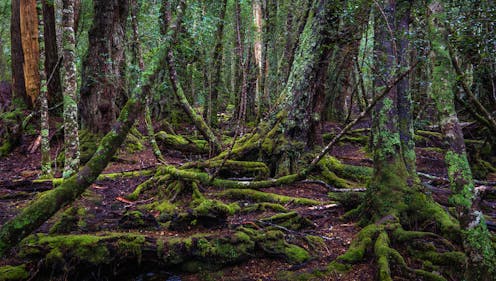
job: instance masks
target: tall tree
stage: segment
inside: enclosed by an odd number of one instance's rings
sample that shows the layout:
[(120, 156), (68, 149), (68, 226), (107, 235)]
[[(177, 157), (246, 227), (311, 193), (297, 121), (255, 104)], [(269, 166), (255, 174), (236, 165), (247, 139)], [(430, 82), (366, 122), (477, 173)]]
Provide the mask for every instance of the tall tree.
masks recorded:
[(74, 0), (63, 0), (63, 17), (62, 21), (63, 31), (63, 38), (64, 76), (63, 80), (64, 98), (63, 110), (64, 122), (65, 159), (63, 178), (66, 178), (78, 171), (79, 163), (79, 149), (78, 126), (77, 90), (76, 49), (76, 44), (74, 24), (75, 3)]
[(39, 70), (40, 54), (38, 36), (39, 36), (38, 15), (36, 5), (36, 0), (21, 0), (20, 5), (20, 25), (22, 48), (24, 57), (23, 70), (26, 93), (29, 98), (29, 104), (31, 107), (35, 107), (36, 100), (40, 92), (40, 74)]
[(335, 38), (338, 25), (338, 16), (342, 1), (314, 1), (312, 9), (309, 13), (305, 27), (301, 35), (287, 84), (280, 97), (281, 101), (279, 108), (287, 114), (282, 125), (284, 136), (291, 142), (293, 147), (283, 153), (280, 173), (294, 170), (298, 166), (296, 162), (304, 151), (322, 142), (320, 131), (320, 115), (324, 97), (323, 84), (329, 61), (330, 49)]
[(62, 102), (62, 93), (60, 77), (60, 69), (58, 68), (59, 57), (57, 43), (55, 9), (54, 1), (42, 0), (43, 19), (44, 27), (43, 25), (44, 37), (44, 49), (45, 59), (44, 63), (45, 71), (49, 80), (47, 86), (48, 107), (52, 107)]
[(494, 266), (496, 262), (496, 256), (483, 215), (480, 211), (475, 199), (476, 193), (469, 163), (467, 157), (463, 133), (454, 104), (455, 72), (451, 65), (446, 28), (444, 27), (445, 21), (445, 14), (442, 1), (433, 1), (430, 6), (433, 16), (430, 25), (430, 32), (432, 48), (430, 55), (433, 67), (432, 76), (432, 88), (431, 95), (436, 104), (439, 116), (440, 127), (448, 148), (445, 158), (448, 176), (453, 194), (450, 200), (456, 208), (457, 216), (461, 224), (465, 250), (469, 258), (469, 266), (465, 277), (469, 280), (493, 280), (496, 273)]
[(219, 93), (221, 93), (222, 85), (222, 62), (224, 29), (224, 25), (225, 17), (227, 6), (227, 0), (220, 1), (220, 6), (219, 21), (217, 25), (216, 37), (215, 39), (216, 41), (214, 49), (213, 58), (213, 66), (212, 64), (213, 72), (212, 83), (210, 91), (209, 99), (208, 112), (207, 119), (211, 126), (217, 127), (218, 123), (217, 115), (219, 110)]
[(97, 0), (93, 2), (94, 8), (94, 15), (93, 24), (88, 34), (89, 38), (89, 48), (86, 56), (83, 62), (82, 84), (80, 92), (80, 109), (82, 124), (83, 128), (88, 130), (93, 133), (101, 135), (109, 131), (111, 125), (116, 119), (118, 112), (118, 102), (125, 99), (123, 77), (124, 79), (125, 56), (124, 52), (125, 48), (125, 39), (126, 23), (128, 12), (129, 0), (114, 0), (110, 1), (102, 0)]
[(11, 3), (11, 50), (12, 72), (12, 84), (13, 96), (21, 99), (27, 104), (31, 103), (26, 93), (23, 65), (24, 63), (24, 56), (23, 52), (21, 35), (20, 18), (20, 10), (21, 0), (12, 0)]

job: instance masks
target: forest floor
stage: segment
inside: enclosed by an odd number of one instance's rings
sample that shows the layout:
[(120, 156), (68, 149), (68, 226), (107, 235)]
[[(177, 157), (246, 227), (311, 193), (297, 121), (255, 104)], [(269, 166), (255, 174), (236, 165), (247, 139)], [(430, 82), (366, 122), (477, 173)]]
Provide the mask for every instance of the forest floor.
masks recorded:
[[(283, 271), (303, 272), (324, 266), (346, 251), (354, 237), (360, 229), (354, 222), (344, 222), (339, 219), (345, 211), (341, 206), (322, 209), (295, 205), (290, 202), (285, 207), (295, 211), (314, 222), (315, 226), (298, 231), (303, 235), (310, 234), (325, 238), (325, 246), (314, 250), (312, 259), (304, 264), (292, 265), (280, 259), (255, 258), (240, 264), (227, 267), (215, 272), (186, 273), (170, 269), (143, 268), (141, 272), (126, 272), (118, 273), (119, 280), (249, 280), (276, 280), (279, 273)], [(141, 204), (150, 203), (154, 198), (143, 194), (137, 202), (126, 201), (125, 196), (133, 191), (137, 185), (150, 177), (146, 177), (122, 178), (98, 181), (91, 186), (75, 204), (86, 209), (86, 223), (71, 233), (96, 233), (113, 231), (126, 232), (134, 231), (154, 236), (184, 237), (198, 232), (207, 233), (220, 233), (228, 231), (235, 226), (249, 224), (274, 214), (272, 211), (267, 211), (235, 215), (228, 218), (227, 226), (209, 229), (196, 226), (176, 231), (159, 227), (144, 229), (122, 229), (120, 222), (123, 215), (126, 211), (137, 209)], [(51, 183), (30, 184), (40, 175), (40, 150), (33, 153), (28, 152), (28, 146), (34, 141), (34, 137), (26, 137), (24, 143), (8, 156), (0, 160), (0, 226), (7, 221), (40, 192), (51, 188)], [(148, 169), (156, 167), (158, 163), (149, 147), (141, 151), (131, 154), (120, 151), (115, 159), (103, 173), (110, 173)], [(263, 191), (297, 197), (309, 198), (323, 202), (329, 201), (327, 188), (321, 185), (306, 183), (297, 183), (292, 185), (262, 189)], [(361, 143), (342, 142), (330, 153), (344, 163), (371, 167), (372, 161)], [(417, 151), (418, 171), (445, 178), (443, 153), (426, 147), (419, 147)], [(355, 265), (350, 272), (329, 277), (322, 280), (373, 280), (376, 273), (373, 259), (369, 259), (360, 264)], [(178, 166), (191, 160), (191, 156), (171, 151), (164, 151), (166, 163)], [(60, 216), (57, 215), (42, 226), (38, 231), (47, 232)], [(202, 187), (203, 194), (214, 199), (217, 189), (212, 187)], [(53, 156), (62, 149), (60, 143), (55, 140), (52, 146)], [(108, 280), (114, 277), (100, 276), (95, 272), (92, 280)], [(496, 217), (496, 204), (489, 203), (490, 214)], [(336, 131), (338, 126), (331, 124), (326, 124), (325, 131)], [(0, 262), (0, 266), (11, 263), (16, 260), (6, 259)], [(152, 217), (158, 215), (151, 212)]]

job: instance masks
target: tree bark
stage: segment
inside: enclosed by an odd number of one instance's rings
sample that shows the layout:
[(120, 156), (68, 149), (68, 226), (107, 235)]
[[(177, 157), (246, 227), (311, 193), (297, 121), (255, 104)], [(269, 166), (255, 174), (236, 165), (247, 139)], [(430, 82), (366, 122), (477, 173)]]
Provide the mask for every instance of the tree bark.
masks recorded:
[(20, 20), (20, 10), (21, 0), (12, 0), (11, 7), (11, 50), (12, 72), (12, 85), (13, 97), (15, 97), (23, 100), (26, 105), (30, 105), (30, 100), (26, 92), (24, 73), (23, 64), (24, 66), (24, 55), (22, 45), (21, 33)]
[(89, 38), (89, 48), (88, 53), (83, 63), (82, 87), (80, 93), (81, 98), (80, 107), (82, 126), (86, 129), (95, 134), (101, 135), (107, 133), (116, 119), (119, 110), (118, 103), (125, 100), (123, 76), (125, 67), (124, 42), (128, 9), (128, 0), (114, 0), (110, 1), (102, 0), (96, 0), (94, 3), (94, 16), (93, 25), (88, 34)]
[(63, 33), (63, 37), (64, 75), (63, 81), (64, 95), (63, 113), (64, 119), (64, 131), (65, 153), (65, 159), (63, 177), (66, 178), (78, 171), (80, 159), (78, 129), (78, 114), (77, 101), (78, 103), (77, 91), (76, 48), (75, 34), (74, 29), (74, 0), (63, 0), (63, 17), (62, 21)]
[[(44, 27), (45, 60), (44, 65), (47, 78), (53, 77), (48, 81), (47, 88), (48, 106), (53, 107), (59, 104), (63, 101), (62, 94), (62, 90), (60, 76), (60, 69), (57, 67), (59, 59), (58, 49), (57, 45), (56, 24), (54, 6), (53, 2), (46, 0), (42, 0), (43, 17)], [(58, 115), (60, 115), (60, 110), (58, 110)]]
[(435, 102), (438, 112), (441, 130), (448, 148), (445, 159), (450, 186), (453, 193), (449, 200), (455, 205), (457, 216), (464, 231), (464, 247), (469, 259), (468, 269), (465, 274), (466, 280), (494, 280), (496, 256), (495, 250), (491, 245), (490, 234), (487, 229), (483, 215), (480, 211), (475, 199), (476, 195), (471, 170), (467, 157), (463, 133), (458, 118), (454, 102), (455, 95), (453, 91), (455, 84), (455, 76), (447, 46), (448, 42), (447, 33), (444, 24), (445, 13), (442, 2), (435, 2), (429, 6), (433, 14), (430, 24), (430, 32), (432, 49), (430, 55), (433, 66), (431, 96)]
[(315, 141), (321, 138), (315, 129), (321, 121), (320, 114), (318, 107), (323, 98), (322, 83), (321, 77), (327, 68), (329, 62), (328, 58), (332, 43), (335, 38), (338, 25), (338, 16), (340, 1), (316, 1), (308, 17), (305, 28), (301, 34), (296, 54), (291, 70), (286, 87), (282, 94), (280, 109), (287, 113), (287, 117), (283, 124), (284, 133), (287, 138), (293, 141), (302, 143), (304, 148), (309, 148), (313, 146)]
[(219, 93), (221, 93), (222, 85), (222, 65), (223, 45), (224, 25), (225, 17), (227, 6), (227, 0), (221, 0), (220, 3), (220, 7), (219, 22), (217, 26), (216, 36), (216, 43), (214, 49), (213, 58), (213, 75), (212, 79), (213, 79), (210, 92), (207, 120), (209, 124), (213, 127), (218, 127), (218, 121), (217, 114), (219, 110)]
[(20, 5), (20, 25), (22, 46), (24, 57), (24, 61), (23, 68), (26, 93), (30, 99), (29, 107), (34, 107), (36, 103), (36, 100), (40, 92), (40, 81), (39, 64), (40, 56), (38, 36), (39, 36), (37, 11), (36, 4), (36, 0), (21, 0)]

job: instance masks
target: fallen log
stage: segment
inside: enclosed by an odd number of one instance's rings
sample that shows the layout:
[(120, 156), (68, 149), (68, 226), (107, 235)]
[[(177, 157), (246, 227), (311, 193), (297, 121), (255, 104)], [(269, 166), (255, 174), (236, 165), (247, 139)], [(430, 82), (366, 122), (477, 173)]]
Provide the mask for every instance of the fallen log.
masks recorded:
[(20, 244), (20, 256), (28, 260), (43, 261), (42, 270), (49, 270), (56, 274), (64, 274), (70, 276), (73, 280), (81, 279), (93, 269), (97, 268), (114, 274), (146, 266), (157, 266), (161, 268), (170, 268), (179, 269), (190, 272), (196, 272), (207, 269), (217, 269), (224, 266), (241, 262), (251, 258), (263, 256), (282, 258), (289, 263), (298, 264), (307, 261), (311, 255), (301, 247), (287, 242), (284, 234), (281, 230), (267, 229), (256, 229), (240, 226), (236, 230), (220, 234), (201, 234), (185, 237), (167, 237), (160, 233), (145, 235), (134, 233), (104, 233), (93, 235), (69, 235), (51, 236), (43, 234), (31, 235)]

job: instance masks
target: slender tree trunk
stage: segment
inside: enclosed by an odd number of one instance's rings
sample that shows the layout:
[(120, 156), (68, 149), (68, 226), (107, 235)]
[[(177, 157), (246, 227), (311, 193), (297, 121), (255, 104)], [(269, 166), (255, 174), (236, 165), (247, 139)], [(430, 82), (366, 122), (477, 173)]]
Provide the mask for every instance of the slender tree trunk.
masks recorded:
[(220, 7), (219, 22), (217, 27), (216, 36), (216, 43), (214, 49), (213, 58), (213, 74), (209, 100), (208, 112), (207, 117), (208, 115), (207, 122), (213, 127), (218, 127), (218, 121), (217, 114), (219, 110), (219, 93), (221, 93), (222, 85), (222, 64), (223, 45), (224, 25), (225, 17), (227, 6), (227, 0), (222, 0), (220, 3)]
[(77, 81), (76, 59), (75, 55), (76, 51), (76, 45), (74, 29), (74, 0), (63, 0), (63, 17), (62, 21), (63, 31), (63, 56), (64, 76), (63, 80), (64, 98), (63, 112), (64, 120), (65, 163), (64, 168), (63, 177), (67, 178), (79, 170), (79, 139), (78, 134)]
[[(53, 107), (59, 104), (63, 101), (60, 77), (60, 69), (57, 67), (59, 59), (58, 49), (57, 44), (56, 25), (54, 3), (48, 0), (42, 0), (43, 17), (44, 27), (44, 44), (45, 60), (44, 65), (47, 78), (52, 77), (47, 86), (48, 107)], [(57, 112), (59, 116), (62, 111), (59, 110), (54, 112)]]
[(451, 189), (453, 194), (449, 200), (456, 206), (457, 216), (464, 233), (464, 246), (469, 258), (468, 269), (465, 276), (467, 280), (494, 280), (496, 257), (495, 251), (491, 244), (491, 240), (483, 215), (480, 211), (475, 199), (476, 193), (469, 163), (467, 158), (463, 133), (457, 115), (454, 102), (455, 95), (453, 91), (455, 84), (455, 74), (452, 67), (447, 45), (448, 44), (447, 33), (443, 25), (445, 16), (442, 2), (434, 2), (430, 6), (433, 16), (431, 20), (430, 31), (432, 49), (430, 56), (433, 66), (431, 96), (435, 102), (438, 111), (441, 130), (448, 148), (445, 158)]
[[(137, 82), (137, 87), (142, 87), (141, 75), (145, 70), (144, 62), (142, 52), (139, 33), (139, 24), (138, 20), (139, 6), (137, 0), (130, 0), (131, 23), (132, 27), (132, 46), (134, 63), (138, 65), (139, 72), (135, 73), (135, 78)], [(146, 96), (145, 103), (145, 107), (144, 114), (147, 131), (150, 142), (152, 146), (153, 152), (157, 160), (162, 161), (163, 157), (161, 152), (157, 144), (155, 137), (155, 133), (151, 116), (150, 104), (152, 99), (152, 94), (150, 90)]]

